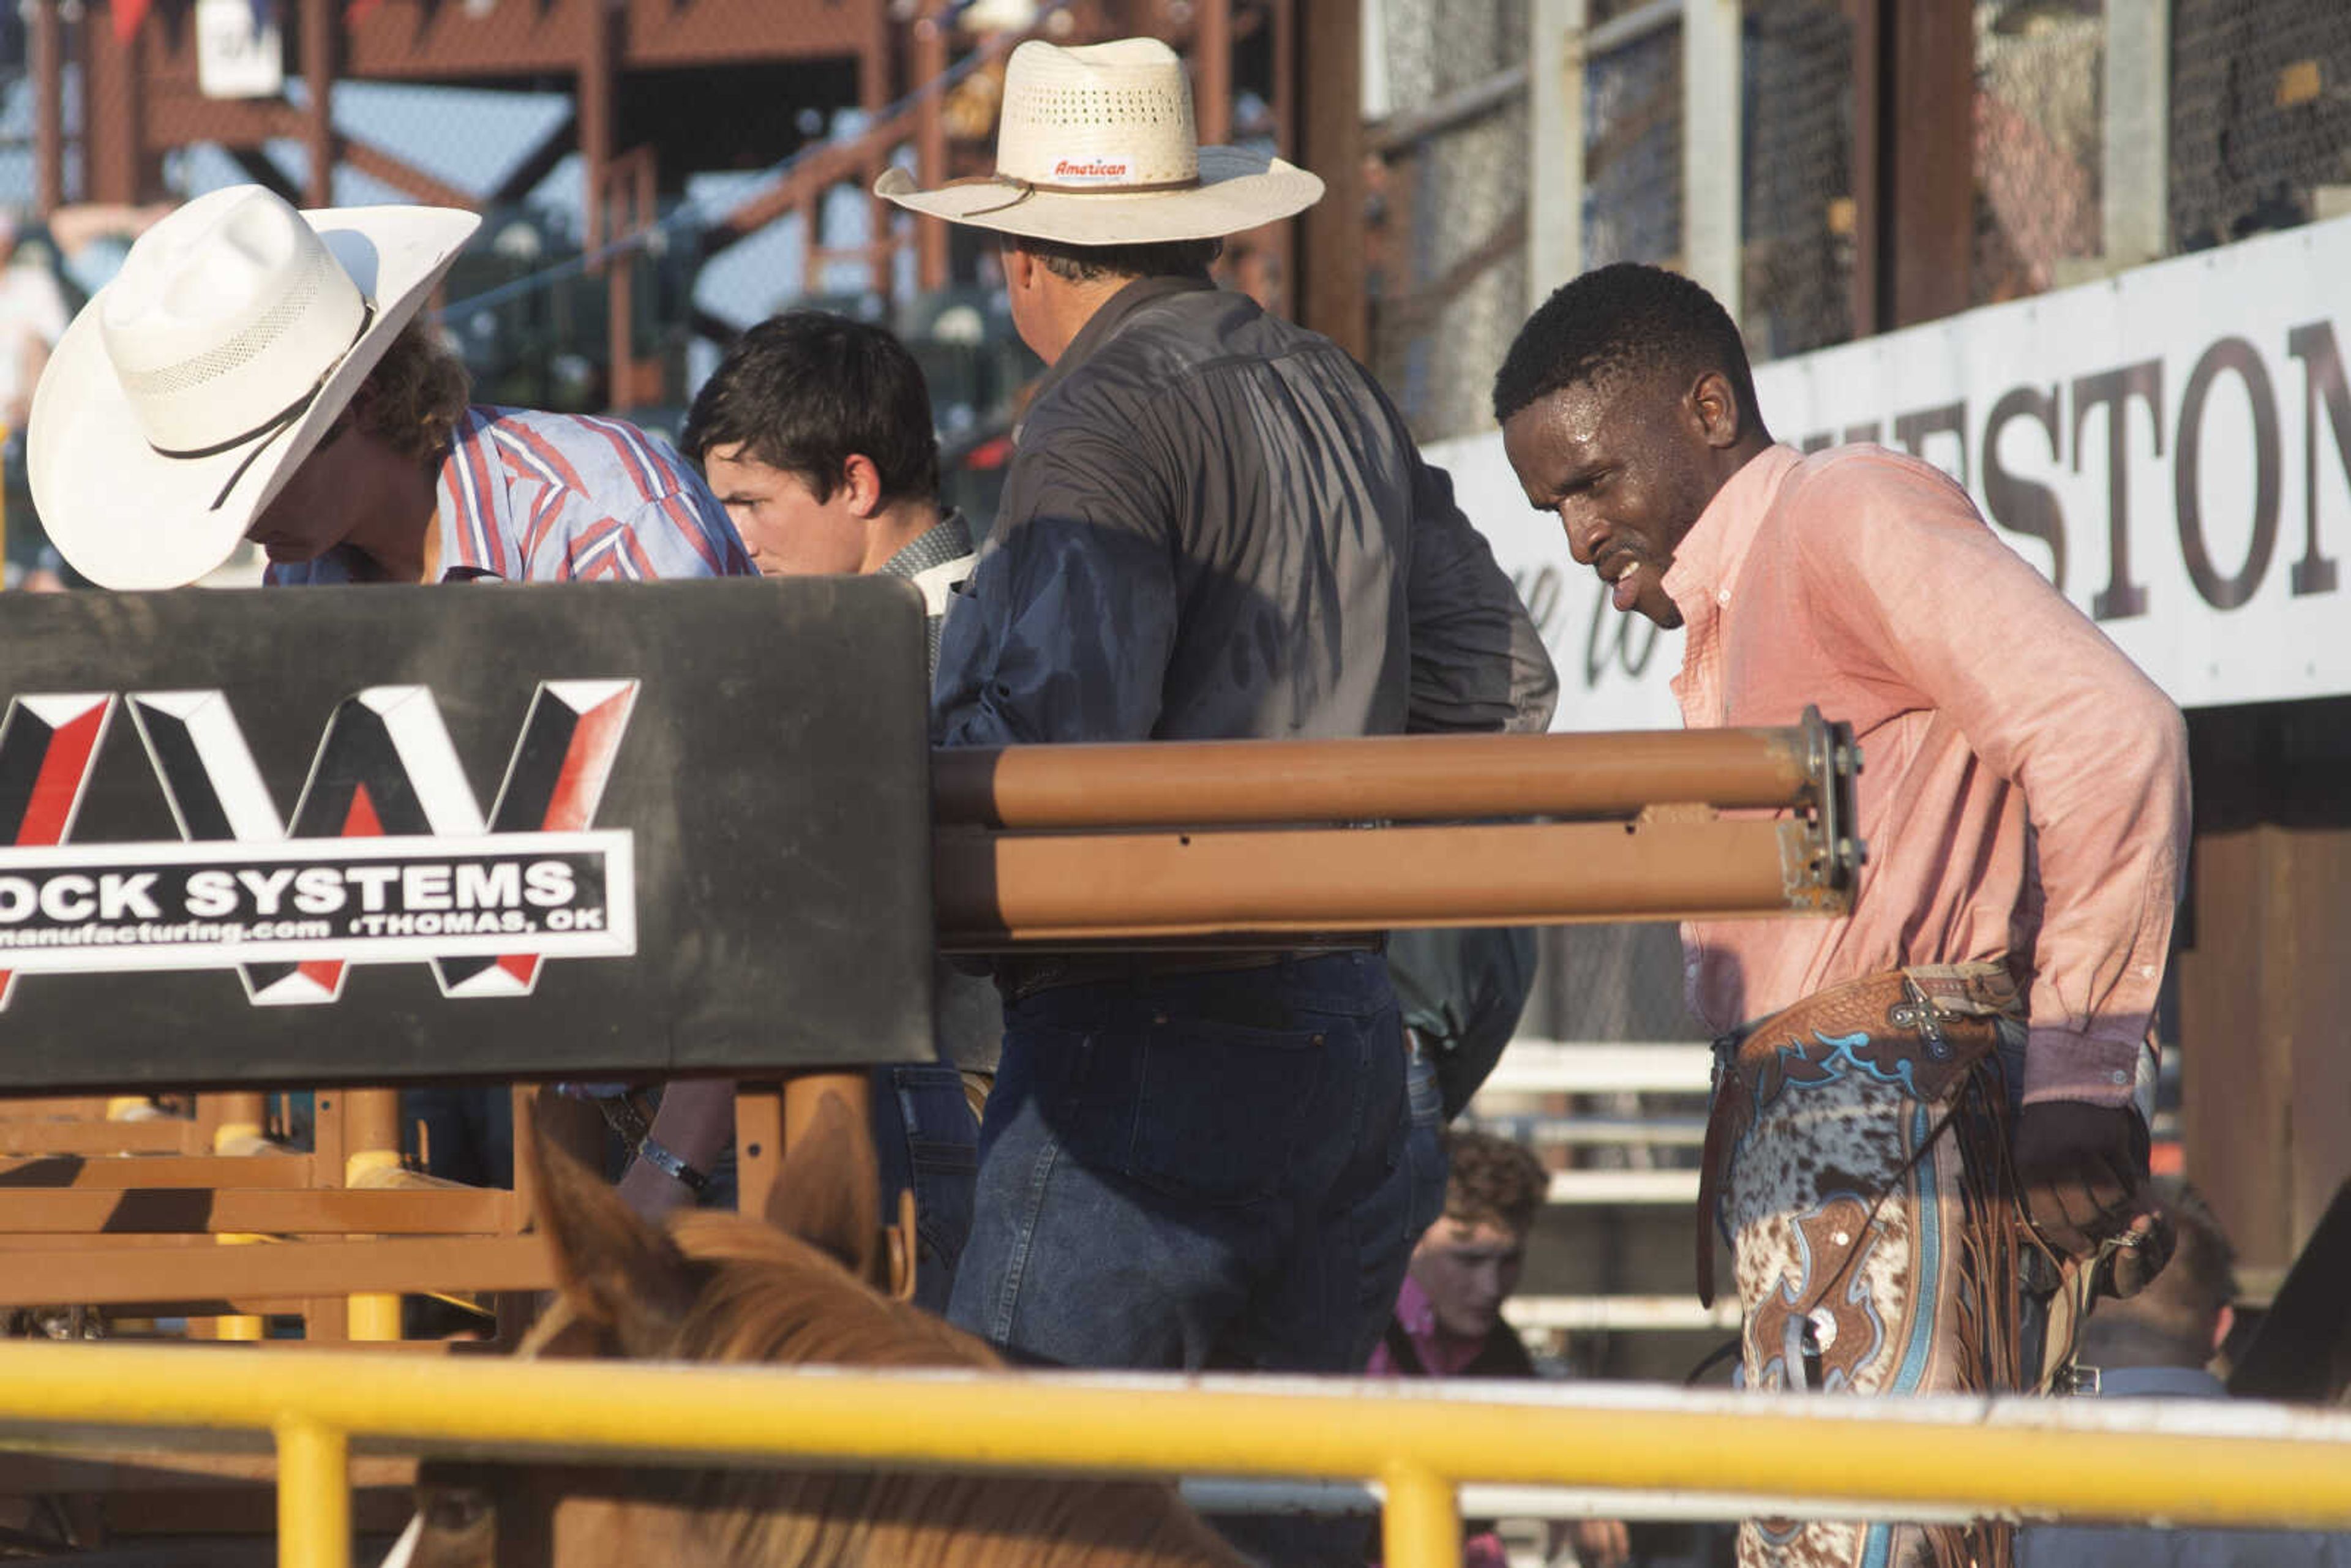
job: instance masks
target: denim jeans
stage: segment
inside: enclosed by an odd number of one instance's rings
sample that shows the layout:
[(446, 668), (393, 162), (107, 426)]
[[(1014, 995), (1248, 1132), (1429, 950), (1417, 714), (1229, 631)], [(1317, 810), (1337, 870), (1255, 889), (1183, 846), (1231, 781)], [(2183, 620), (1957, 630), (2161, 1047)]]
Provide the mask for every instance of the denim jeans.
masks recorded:
[(895, 1222), (899, 1191), (912, 1189), (916, 1206), (916, 1269), (914, 1303), (935, 1313), (946, 1313), (953, 1278), (971, 1228), (978, 1132), (958, 1069), (947, 1063), (880, 1067), (872, 1070), (872, 1133), (880, 1170), (884, 1223)]
[(1287, 961), (1276, 967), (1047, 989), (1008, 1007), (1000, 1071), (982, 1120), (976, 1218), (950, 1300), (952, 1321), (1021, 1355), (1070, 1365), (1188, 1369), (1209, 1365), (1350, 1373), (1364, 1366), (1394, 1304), (1433, 1174), (1415, 1154), (1399, 1013), (1380, 956), (1344, 952)]
[(1416, 1246), (1424, 1233), (1443, 1215), (1449, 1173), (1449, 1162), (1444, 1142), (1444, 1091), (1434, 1050), (1408, 1030), (1407, 1090), (1410, 1122), (1406, 1153), (1412, 1163), (1407, 1250)]

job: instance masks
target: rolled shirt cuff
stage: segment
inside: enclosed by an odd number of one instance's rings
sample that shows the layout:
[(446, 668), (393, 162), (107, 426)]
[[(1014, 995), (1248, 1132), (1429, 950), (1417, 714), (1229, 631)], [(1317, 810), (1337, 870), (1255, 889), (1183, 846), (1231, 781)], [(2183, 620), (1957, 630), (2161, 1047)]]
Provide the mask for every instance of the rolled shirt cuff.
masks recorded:
[[(2023, 1103), (2029, 1104), (2050, 1100), (2067, 1100), (2113, 1106), (2131, 1103), (2145, 1097), (2138, 1093), (2145, 1061), (2151, 1071), (2152, 1055), (2141, 1038), (2116, 1040), (2091, 1037), (2055, 1028), (2032, 1028), (2029, 1033), (2025, 1065)], [(2141, 1105), (2143, 1116), (2149, 1107)]]

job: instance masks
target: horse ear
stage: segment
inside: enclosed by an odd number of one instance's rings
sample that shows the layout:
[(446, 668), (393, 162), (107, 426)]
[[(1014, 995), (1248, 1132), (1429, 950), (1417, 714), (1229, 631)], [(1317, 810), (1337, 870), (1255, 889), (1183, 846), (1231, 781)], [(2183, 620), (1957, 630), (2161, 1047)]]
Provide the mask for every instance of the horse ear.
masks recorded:
[(820, 1091), (813, 1112), (790, 1135), (766, 1204), (765, 1217), (770, 1224), (832, 1256), (859, 1279), (875, 1283), (880, 1269), (881, 1222), (878, 1195), (879, 1173), (872, 1142), (845, 1099), (834, 1092)]
[(534, 1106), (535, 1136), (529, 1140), (530, 1162), (536, 1183), (536, 1215), (552, 1250), (560, 1292), (578, 1320), (610, 1331), (626, 1355), (647, 1358), (666, 1353), (700, 1286), (696, 1269), (664, 1235), (638, 1218), (610, 1186), (556, 1143), (556, 1118)]

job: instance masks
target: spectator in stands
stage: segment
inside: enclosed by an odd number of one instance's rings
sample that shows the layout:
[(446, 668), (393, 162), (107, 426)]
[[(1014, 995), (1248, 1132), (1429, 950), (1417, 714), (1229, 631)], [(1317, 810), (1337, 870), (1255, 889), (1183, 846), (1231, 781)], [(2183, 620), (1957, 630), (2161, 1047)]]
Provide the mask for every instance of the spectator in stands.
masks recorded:
[[(266, 549), (272, 584), (606, 580), (752, 574), (726, 516), (690, 466), (663, 442), (617, 420), (470, 404), (466, 369), (418, 312), (480, 220), (472, 213), (409, 205), (299, 212), (261, 186), (237, 186), (200, 196), (148, 228), (62, 337), (35, 394), (30, 438), (31, 490), (65, 559), (96, 582), (116, 589), (169, 588), (204, 578), (247, 538)], [(428, 1123), (427, 1145), (478, 1179), (497, 1180), (511, 1163), (505, 1094), (451, 1089), (412, 1102)], [(647, 1140), (628, 1189), (644, 1209), (705, 1186), (716, 1147), (672, 1150)]]
[(32, 397), (52, 350), (66, 329), (68, 314), (64, 296), (53, 270), (19, 248), (15, 218), (0, 210), (0, 484), (5, 484), (0, 525), (5, 531), (5, 587), (51, 592), (65, 588), (63, 560), (44, 532), (28, 485), (26, 439)]
[[(1444, 1213), (1416, 1244), (1393, 1315), (1366, 1370), (1373, 1376), (1488, 1377), (1521, 1378), (1537, 1375), (1533, 1361), (1501, 1311), (1517, 1288), (1530, 1236), (1548, 1193), (1548, 1175), (1534, 1155), (1520, 1145), (1479, 1131), (1451, 1134)], [(1590, 1568), (1623, 1562), (1628, 1556), (1628, 1534), (1621, 1521), (1583, 1521), (1572, 1527), (1578, 1561)], [(1500, 1568), (1503, 1552), (1489, 1523), (1472, 1521), (1467, 1528), (1465, 1560), (1473, 1568)]]
[[(2202, 1195), (2178, 1177), (2158, 1176), (2152, 1185), (2156, 1200), (2172, 1225), (2176, 1240), (2172, 1259), (2144, 1290), (2126, 1301), (2103, 1302), (2083, 1327), (2074, 1364), (2082, 1395), (2101, 1398), (2225, 1399), (2228, 1388), (2209, 1368), (2232, 1327), (2237, 1292), (2231, 1245)], [(2284, 1531), (2051, 1526), (2032, 1526), (2018, 1533), (2018, 1568), (2351, 1568), (2351, 1535)]]
[[(1716, 1040), (1719, 1068), (1701, 1190), (1701, 1227), (1719, 1222), (1736, 1254), (1749, 1386), (1902, 1394), (2027, 1386), (2022, 1307), (2009, 1291), (2021, 1207), (2046, 1259), (2127, 1292), (2158, 1268), (2167, 1240), (2146, 1197), (2153, 1059), (2145, 1036), (2165, 963), (2189, 831), (2186, 728), (2178, 708), (2097, 627), (1999, 538), (1949, 476), (1913, 456), (1862, 444), (1808, 454), (1774, 443), (1761, 417), (1740, 328), (1702, 287), (1662, 268), (1625, 263), (1589, 272), (1557, 290), (1523, 327), (1497, 375), (1493, 408), (1527, 500), (1560, 521), (1570, 553), (1607, 584), (1614, 610), (1687, 631), (1676, 694), (1690, 727), (1791, 725), (1812, 705), (1852, 726), (1871, 766), (1859, 784), (1855, 827), (1869, 857), (1849, 919), (1695, 923), (1686, 925), (1687, 999)], [(2003, 1554), (2004, 1527), (1875, 1524), (1814, 1520), (1786, 1535), (1749, 1526), (1740, 1547), (1748, 1568)], [(1714, 1249), (1702, 1235), (1698, 1276), (1709, 1296)], [(1904, 1336), (1865, 1332), (1871, 1322), (1917, 1324)]]
[[(975, 546), (962, 514), (940, 507), (938, 447), (925, 377), (912, 355), (887, 329), (831, 313), (797, 309), (758, 323), (733, 344), (690, 408), (680, 444), (698, 462), (758, 567), (765, 575), (870, 574), (905, 579), (923, 593), (933, 659), (950, 596), (970, 575)], [(940, 963), (935, 973), (936, 1062), (874, 1070), (873, 1122), (885, 1219), (893, 1216), (897, 1191), (911, 1187), (917, 1203), (916, 1303), (944, 1313), (954, 1268), (969, 1231), (977, 1135), (977, 1107), (994, 1071), (1002, 1019), (992, 985)]]

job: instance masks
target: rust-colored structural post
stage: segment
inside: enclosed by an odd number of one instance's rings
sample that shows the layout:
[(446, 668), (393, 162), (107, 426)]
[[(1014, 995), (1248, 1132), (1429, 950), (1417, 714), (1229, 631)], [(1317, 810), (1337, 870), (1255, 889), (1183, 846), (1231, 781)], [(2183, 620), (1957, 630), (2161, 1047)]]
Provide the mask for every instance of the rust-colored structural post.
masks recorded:
[(1302, 21), (1295, 70), (1301, 134), (1296, 161), (1325, 181), (1325, 198), (1297, 220), (1301, 251), (1294, 278), (1297, 319), (1362, 361), (1369, 355), (1369, 328), (1364, 263), (1364, 235), (1361, 63), (1362, 38), (1360, 0), (1295, 0)]
[[(860, 55), (860, 102), (868, 125), (878, 121), (889, 105), (893, 48), (890, 6), (874, 3), (866, 7), (871, 20), (870, 33)], [(870, 287), (874, 293), (886, 300), (893, 295), (893, 261), (896, 247), (891, 243), (896, 209), (870, 191), (886, 162), (886, 148), (871, 167), (862, 172), (871, 244)]]
[(1194, 63), (1196, 130), (1201, 143), (1221, 145), (1230, 141), (1232, 94), (1232, 0), (1197, 0), (1195, 9)]
[(63, 203), (63, 36), (58, 0), (32, 0), (30, 53), (36, 93), (35, 116), (36, 204), (38, 214), (45, 219)]
[(339, 152), (331, 115), (341, 8), (332, 0), (302, 0), (300, 14), (302, 72), (308, 101), (305, 118), (305, 142), (308, 159), (304, 199), (313, 208), (333, 205), (333, 173)]
[(1855, 180), (1859, 241), (1854, 282), (1856, 328), (1865, 334), (1939, 319), (1969, 308), (1974, 224), (1973, 145), (1974, 63), (1973, 6), (1965, 0), (1850, 0), (1855, 81)]
[[(577, 105), (580, 143), (585, 173), (587, 244), (591, 254), (601, 253), (623, 227), (615, 213), (615, 152), (617, 144), (618, 35), (622, 15), (606, 0), (590, 0), (580, 6)], [(634, 395), (637, 378), (633, 347), (632, 251), (598, 260), (590, 270), (605, 280), (607, 298), (607, 406), (626, 407)]]
[(143, 47), (145, 34), (156, 25), (153, 18), (127, 42), (117, 38), (111, 16), (106, 10), (86, 10), (78, 33), (83, 56), (83, 199), (94, 202), (136, 204), (149, 194), (143, 106), (136, 80), (137, 51)]
[[(1270, 9), (1272, 87), (1270, 103), (1279, 155), (1294, 162), (1301, 162), (1300, 88), (1297, 61), (1298, 15), (1301, 0), (1275, 0)], [(1280, 280), (1282, 314), (1299, 320), (1300, 302), (1298, 224), (1286, 222), (1272, 226), (1269, 231)]]
[[(914, 26), (913, 60), (915, 87), (924, 94), (916, 111), (915, 152), (917, 179), (925, 188), (935, 188), (947, 179), (947, 143), (941, 79), (949, 68), (947, 5), (935, 4)], [(947, 287), (950, 271), (949, 227), (945, 222), (914, 222), (918, 287), (927, 295)], [(893, 223), (895, 214), (883, 205), (877, 222)]]

